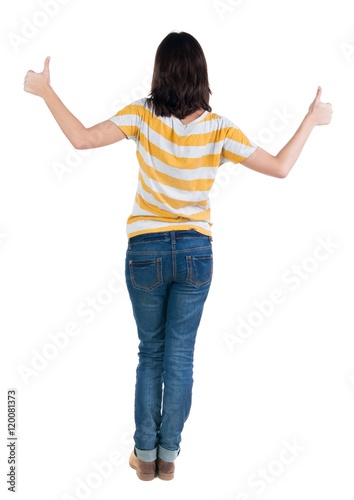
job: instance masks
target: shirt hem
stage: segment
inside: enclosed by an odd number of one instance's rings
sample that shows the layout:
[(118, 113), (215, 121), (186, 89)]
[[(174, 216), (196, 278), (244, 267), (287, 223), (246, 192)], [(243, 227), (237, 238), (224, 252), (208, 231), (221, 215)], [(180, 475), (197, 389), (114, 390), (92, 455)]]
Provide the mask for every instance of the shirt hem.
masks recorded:
[(140, 235), (145, 234), (154, 233), (158, 233), (172, 231), (190, 230), (194, 230), (206, 236), (212, 236), (212, 232), (209, 230), (204, 229), (196, 226), (190, 225), (185, 225), (182, 227), (175, 225), (170, 225), (172, 226), (168, 226), (161, 228), (154, 228), (144, 229), (137, 231), (131, 232), (127, 232), (127, 237), (130, 238)]

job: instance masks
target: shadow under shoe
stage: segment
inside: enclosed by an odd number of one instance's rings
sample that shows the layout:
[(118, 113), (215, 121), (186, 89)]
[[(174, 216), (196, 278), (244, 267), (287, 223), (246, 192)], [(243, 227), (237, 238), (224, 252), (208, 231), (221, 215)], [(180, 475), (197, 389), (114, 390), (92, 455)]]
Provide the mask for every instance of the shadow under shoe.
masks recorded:
[(159, 458), (158, 457), (156, 461), (157, 469), (157, 476), (162, 480), (170, 480), (174, 479), (175, 466), (174, 462), (166, 462)]
[(134, 469), (139, 479), (144, 481), (148, 481), (153, 480), (156, 476), (156, 461), (150, 462), (142, 462), (139, 458), (135, 456), (134, 452), (132, 452), (129, 459), (129, 463), (130, 467)]

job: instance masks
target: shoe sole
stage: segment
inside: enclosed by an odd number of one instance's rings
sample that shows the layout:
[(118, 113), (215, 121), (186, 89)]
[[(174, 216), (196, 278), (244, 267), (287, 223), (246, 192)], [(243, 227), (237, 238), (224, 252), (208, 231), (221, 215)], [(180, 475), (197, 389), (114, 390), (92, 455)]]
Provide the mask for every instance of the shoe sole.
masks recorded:
[(157, 475), (161, 480), (166, 480), (168, 481), (174, 479), (174, 473), (166, 473), (158, 472)]

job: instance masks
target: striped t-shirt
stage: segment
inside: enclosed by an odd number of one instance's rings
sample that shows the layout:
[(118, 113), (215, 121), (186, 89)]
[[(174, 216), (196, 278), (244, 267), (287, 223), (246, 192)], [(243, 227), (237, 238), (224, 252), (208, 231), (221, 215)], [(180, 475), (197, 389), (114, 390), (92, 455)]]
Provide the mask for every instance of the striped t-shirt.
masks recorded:
[(124, 132), (128, 139), (133, 139), (136, 144), (136, 153), (139, 164), (139, 173), (137, 190), (132, 212), (127, 221), (127, 232), (128, 238), (145, 233), (192, 229), (211, 237), (211, 229), (209, 193), (215, 179), (219, 166), (226, 162), (239, 163), (249, 157), (257, 146), (245, 136), (239, 128), (226, 118), (214, 113), (206, 111), (195, 120), (186, 125), (175, 117), (157, 117), (147, 105), (147, 98), (142, 98), (125, 107), (110, 119)]

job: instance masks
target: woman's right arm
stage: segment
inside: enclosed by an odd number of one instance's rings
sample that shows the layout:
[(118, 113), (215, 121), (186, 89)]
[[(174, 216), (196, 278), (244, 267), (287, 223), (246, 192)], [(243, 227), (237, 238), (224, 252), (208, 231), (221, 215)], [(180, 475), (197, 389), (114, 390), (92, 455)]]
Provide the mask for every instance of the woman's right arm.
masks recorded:
[(88, 149), (100, 147), (112, 144), (127, 137), (111, 120), (106, 120), (91, 127), (87, 128), (69, 111), (51, 87), (50, 82), (49, 62), (51, 58), (47, 57), (44, 64), (44, 68), (42, 73), (36, 73), (31, 70), (26, 74), (24, 85), (24, 90), (37, 96), (42, 97), (63, 132), (75, 149)]

